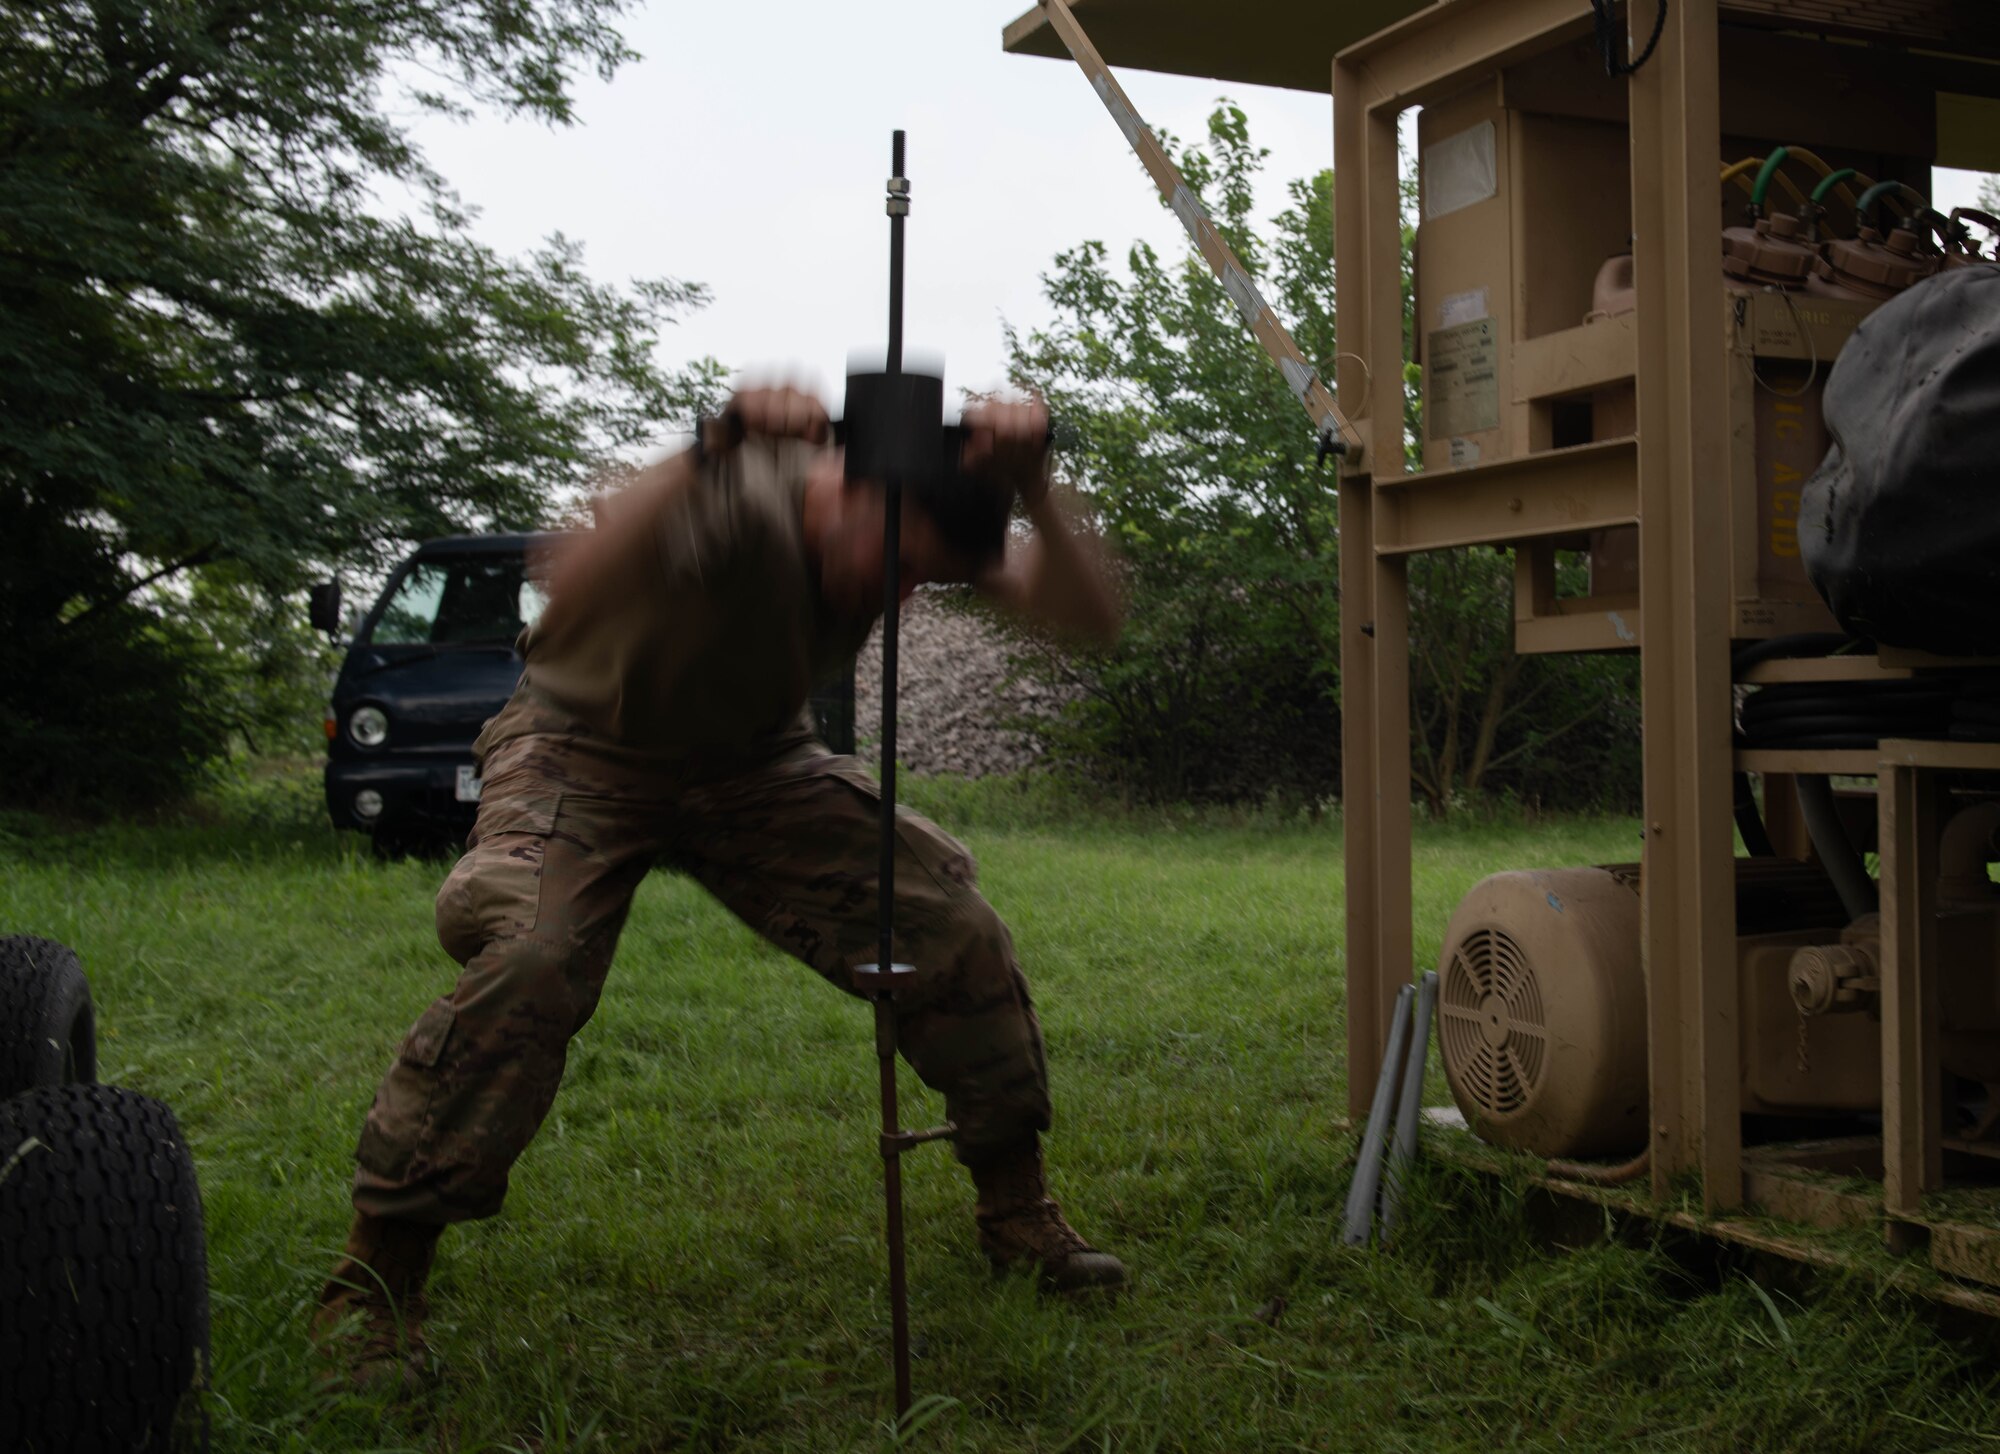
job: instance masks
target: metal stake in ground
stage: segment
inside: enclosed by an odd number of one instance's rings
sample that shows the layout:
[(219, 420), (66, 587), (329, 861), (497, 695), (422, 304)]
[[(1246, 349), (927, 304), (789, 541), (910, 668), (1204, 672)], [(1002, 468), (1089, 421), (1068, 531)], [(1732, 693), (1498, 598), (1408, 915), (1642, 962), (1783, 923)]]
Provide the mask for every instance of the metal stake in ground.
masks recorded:
[[(852, 976), (858, 991), (873, 1002), (882, 1112), (880, 1147), (884, 1167), (896, 1413), (899, 1423), (910, 1410), (909, 1328), (900, 1167), (901, 1154), (915, 1145), (956, 1135), (953, 1125), (913, 1133), (900, 1130), (897, 1097), (895, 988), (916, 975), (915, 967), (894, 962), (892, 946), (894, 911), (895, 856), (897, 660), (900, 596), (900, 519), (906, 461), (925, 452), (890, 448), (873, 451), (886, 465), (878, 482), (884, 492), (884, 597), (881, 690), (880, 824), (878, 954), (875, 963), (856, 966)], [(909, 211), (909, 184), (904, 174), (904, 132), (894, 131), (886, 204), (891, 229), (888, 361), (879, 387), (863, 391), (851, 379), (846, 423), (850, 448), (859, 422), (866, 437), (907, 439), (925, 428), (941, 437), (941, 384), (931, 407), (926, 389), (907, 390), (902, 370), (904, 223)], [(856, 420), (857, 408), (866, 400), (867, 419)], [(927, 451), (934, 463), (938, 453), (934, 446)]]

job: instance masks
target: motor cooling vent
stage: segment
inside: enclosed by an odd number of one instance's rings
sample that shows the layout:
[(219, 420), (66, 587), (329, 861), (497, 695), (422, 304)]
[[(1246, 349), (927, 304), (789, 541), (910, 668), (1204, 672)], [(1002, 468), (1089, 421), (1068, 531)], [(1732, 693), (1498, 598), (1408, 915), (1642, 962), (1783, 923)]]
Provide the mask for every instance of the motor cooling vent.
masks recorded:
[(1549, 1039), (1539, 983), (1532, 964), (1511, 936), (1496, 930), (1480, 929), (1467, 936), (1447, 964), (1440, 988), (1439, 1037), (1447, 1067), (1456, 1085), (1489, 1117), (1500, 1118), (1518, 1114), (1533, 1098), (1543, 1072)]

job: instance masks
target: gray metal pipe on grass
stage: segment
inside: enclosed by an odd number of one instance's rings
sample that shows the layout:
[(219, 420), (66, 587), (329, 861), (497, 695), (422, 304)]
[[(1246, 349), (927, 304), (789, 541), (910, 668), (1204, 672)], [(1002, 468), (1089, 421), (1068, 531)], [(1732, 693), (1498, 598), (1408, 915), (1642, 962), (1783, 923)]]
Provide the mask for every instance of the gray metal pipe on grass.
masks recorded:
[(1378, 1081), (1345, 1210), (1343, 1244), (1352, 1247), (1367, 1245), (1381, 1178), (1389, 1124), (1410, 1024), (1410, 1008), (1415, 986), (1406, 983), (1398, 993)]
[(1382, 1187), (1379, 1225), (1381, 1239), (1387, 1242), (1399, 1211), (1407, 1170), (1414, 1159), (1430, 1030), (1438, 992), (1438, 975), (1434, 972), (1425, 973), (1417, 991), (1414, 1020), (1397, 1103), (1394, 1137), (1387, 1156), (1386, 1177)]

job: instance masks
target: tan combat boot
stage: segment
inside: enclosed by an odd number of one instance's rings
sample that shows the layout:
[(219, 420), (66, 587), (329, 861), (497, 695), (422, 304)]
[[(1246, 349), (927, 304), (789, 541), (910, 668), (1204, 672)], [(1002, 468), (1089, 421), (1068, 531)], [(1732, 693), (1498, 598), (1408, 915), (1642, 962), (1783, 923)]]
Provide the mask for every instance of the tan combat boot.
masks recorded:
[(429, 1309), (424, 1292), (441, 1226), (357, 1214), (343, 1255), (321, 1291), (308, 1334), (322, 1353), (341, 1362), (355, 1387), (368, 1390), (399, 1382), (405, 1391), (417, 1391), (427, 1375), (427, 1348), (422, 1327)]
[(1032, 1138), (1019, 1146), (987, 1154), (967, 1164), (979, 1196), (975, 1209), (981, 1246), (997, 1272), (1033, 1268), (1045, 1290), (1065, 1293), (1118, 1289), (1126, 1280), (1126, 1271), (1119, 1258), (1091, 1247), (1064, 1219), (1056, 1202), (1048, 1196), (1038, 1143)]

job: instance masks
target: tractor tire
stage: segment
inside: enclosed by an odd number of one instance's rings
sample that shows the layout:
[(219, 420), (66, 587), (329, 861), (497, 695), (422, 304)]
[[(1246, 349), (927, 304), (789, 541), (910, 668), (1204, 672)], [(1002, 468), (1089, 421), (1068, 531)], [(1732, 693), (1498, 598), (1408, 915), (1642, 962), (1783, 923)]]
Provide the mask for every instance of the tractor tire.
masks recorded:
[(201, 1209), (193, 1164), (173, 1115), (165, 1105), (127, 1090), (93, 1085), (66, 1085), (35, 1090), (0, 1103), (0, 1399), (0, 1425), (7, 1448), (25, 1454), (114, 1454), (206, 1448), (209, 1306)]
[(89, 988), (76, 953), (56, 942), (32, 936), (0, 936), (0, 1098), (44, 1086), (94, 1082), (96, 1075), (96, 1046), (94, 1014)]

